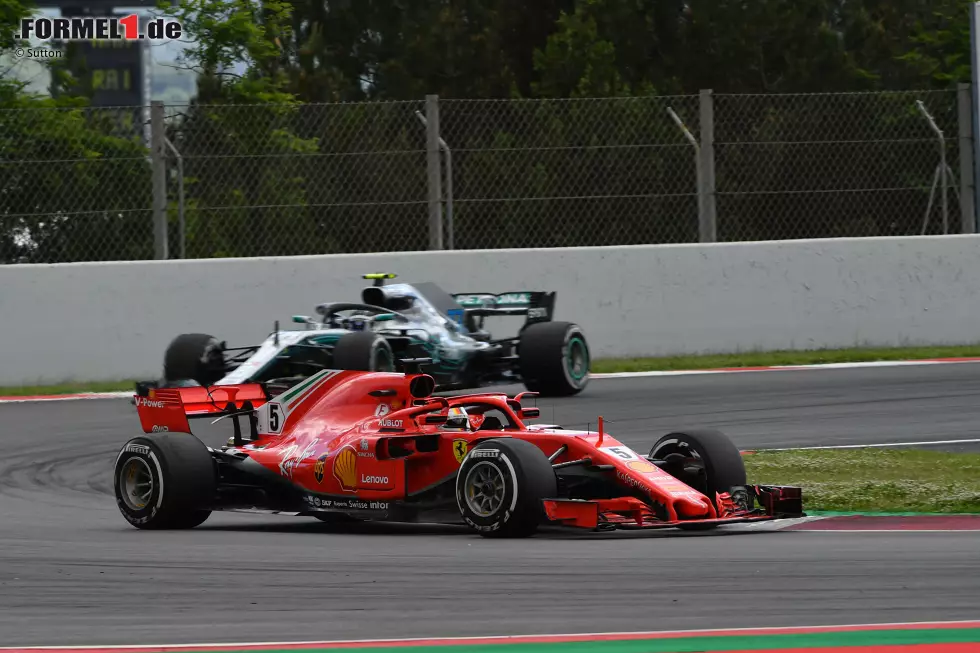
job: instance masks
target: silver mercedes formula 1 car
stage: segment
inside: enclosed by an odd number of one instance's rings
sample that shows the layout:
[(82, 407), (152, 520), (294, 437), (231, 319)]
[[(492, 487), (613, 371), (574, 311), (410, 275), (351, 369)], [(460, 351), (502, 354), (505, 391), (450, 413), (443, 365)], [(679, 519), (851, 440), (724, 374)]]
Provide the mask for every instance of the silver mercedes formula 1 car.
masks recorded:
[[(525, 291), (502, 293), (448, 293), (433, 283), (387, 283), (395, 274), (378, 273), (363, 275), (374, 284), (363, 289), (360, 303), (323, 303), (316, 307), (317, 318), (296, 314), (291, 320), (303, 327), (292, 330), (275, 329), (260, 345), (232, 347), (211, 334), (193, 333), (179, 335), (169, 345), (164, 356), (163, 380), (138, 383), (139, 387), (227, 385), (260, 382), (275, 387), (288, 387), (324, 369), (375, 371), (398, 371), (402, 361), (428, 358), (423, 371), (435, 379), (438, 391), (483, 387), (496, 384), (520, 383), (543, 396), (565, 396), (580, 393), (589, 381), (590, 352), (584, 332), (576, 323), (552, 321), (556, 296), (555, 292)], [(504, 316), (525, 317), (516, 336), (496, 338), (486, 329), (487, 318)]]

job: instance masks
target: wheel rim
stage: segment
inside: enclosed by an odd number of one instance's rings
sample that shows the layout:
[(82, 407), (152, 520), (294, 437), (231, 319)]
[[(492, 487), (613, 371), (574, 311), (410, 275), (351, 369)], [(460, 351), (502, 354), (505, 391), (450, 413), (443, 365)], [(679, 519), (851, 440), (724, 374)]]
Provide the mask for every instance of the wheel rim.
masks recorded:
[(144, 509), (148, 504), (153, 492), (154, 486), (152, 474), (147, 462), (140, 458), (133, 458), (129, 459), (124, 465), (120, 474), (120, 489), (123, 500), (129, 508), (135, 511)]
[(464, 489), (467, 506), (472, 512), (481, 517), (489, 517), (495, 514), (503, 504), (504, 499), (505, 483), (501, 471), (494, 465), (488, 462), (480, 462), (473, 466), (469, 471), (464, 482)]
[(206, 347), (200, 366), (202, 385), (212, 385), (221, 379), (225, 373), (225, 363), (224, 354), (219, 342), (215, 340)]
[(688, 443), (680, 440), (671, 440), (663, 442), (653, 453), (652, 457), (663, 460), (672, 455), (679, 455), (686, 459), (679, 468), (680, 475), (679, 479), (686, 484), (693, 485), (697, 490), (699, 485), (707, 491), (708, 483), (706, 465), (700, 453)]
[(571, 339), (568, 344), (568, 352), (566, 358), (566, 367), (571, 378), (577, 382), (582, 380), (588, 372), (589, 366), (589, 355), (585, 343), (580, 337), (576, 336)]

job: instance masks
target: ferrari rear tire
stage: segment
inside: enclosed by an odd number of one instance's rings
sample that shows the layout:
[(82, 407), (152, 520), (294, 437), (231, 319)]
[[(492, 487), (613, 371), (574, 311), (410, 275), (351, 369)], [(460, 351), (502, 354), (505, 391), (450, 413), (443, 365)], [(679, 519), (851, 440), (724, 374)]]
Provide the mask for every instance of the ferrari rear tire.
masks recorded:
[(542, 500), (557, 495), (557, 478), (550, 462), (543, 452), (531, 442), (507, 438), (486, 440), (474, 446), (463, 460), (457, 475), (456, 488), (457, 503), (464, 522), (481, 536), (508, 538), (527, 537), (534, 534), (545, 517)]
[[(717, 493), (729, 492), (733, 486), (743, 486), (748, 482), (743, 459), (739, 450), (727, 436), (716, 430), (693, 430), (670, 433), (656, 442), (650, 452), (650, 458), (668, 462), (663, 469), (679, 480), (704, 494), (714, 503)], [(713, 528), (714, 524), (692, 524), (681, 527), (692, 530)]]
[(392, 349), (386, 339), (374, 333), (366, 332), (352, 332), (341, 336), (334, 346), (333, 355), (333, 365), (336, 369), (349, 370), (388, 372), (395, 372), (395, 361)]
[(124, 518), (136, 528), (150, 530), (193, 528), (203, 523), (211, 514), (210, 505), (217, 489), (217, 475), (212, 457), (206, 446), (198, 439), (187, 434), (155, 433), (130, 439), (119, 452), (114, 466), (113, 483), (117, 505)]
[(528, 390), (539, 393), (543, 396), (566, 396), (578, 394), (587, 386), (590, 376), (590, 352), (584, 333), (578, 325), (566, 322), (541, 322), (530, 324), (522, 330), (517, 348), (521, 375)]
[(169, 383), (192, 380), (202, 386), (208, 386), (217, 383), (224, 375), (224, 356), (221, 344), (213, 335), (199, 333), (191, 333), (178, 335), (169, 345), (164, 356), (164, 380)]

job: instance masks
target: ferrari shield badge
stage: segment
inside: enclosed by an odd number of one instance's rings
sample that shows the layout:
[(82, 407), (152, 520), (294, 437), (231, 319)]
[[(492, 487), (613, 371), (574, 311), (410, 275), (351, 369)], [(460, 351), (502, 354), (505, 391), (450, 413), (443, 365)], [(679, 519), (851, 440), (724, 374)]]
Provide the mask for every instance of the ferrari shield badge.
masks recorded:
[(463, 439), (458, 439), (453, 441), (453, 451), (457, 462), (461, 464), (468, 451), (468, 441)]

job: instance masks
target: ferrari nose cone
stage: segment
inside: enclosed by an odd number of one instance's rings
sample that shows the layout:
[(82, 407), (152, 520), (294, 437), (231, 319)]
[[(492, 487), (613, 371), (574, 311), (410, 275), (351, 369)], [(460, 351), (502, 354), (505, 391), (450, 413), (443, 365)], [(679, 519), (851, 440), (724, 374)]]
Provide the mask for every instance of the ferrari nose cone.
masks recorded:
[(689, 518), (704, 517), (708, 515), (710, 511), (708, 501), (700, 497), (685, 497), (682, 501), (678, 501), (675, 505), (678, 516)]

